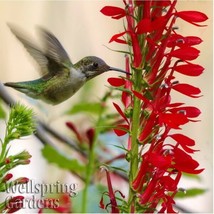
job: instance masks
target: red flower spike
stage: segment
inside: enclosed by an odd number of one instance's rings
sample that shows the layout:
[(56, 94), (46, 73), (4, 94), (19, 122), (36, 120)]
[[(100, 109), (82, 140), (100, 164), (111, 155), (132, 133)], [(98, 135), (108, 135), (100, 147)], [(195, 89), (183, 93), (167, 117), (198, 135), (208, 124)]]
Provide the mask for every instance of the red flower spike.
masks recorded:
[(125, 16), (126, 16), (126, 11), (123, 9), (118, 7), (112, 6), (107, 6), (103, 7), (100, 11), (102, 13), (107, 16), (111, 16), (111, 18), (115, 19), (119, 19)]
[(195, 24), (199, 22), (203, 22), (207, 20), (209, 18), (206, 16), (207, 15), (203, 13), (198, 11), (179, 11), (181, 12), (176, 12), (175, 15), (184, 20), (192, 24), (199, 26), (204, 26), (206, 25), (201, 25)]
[(189, 76), (197, 76), (201, 75), (204, 69), (203, 67), (197, 64), (187, 63), (189, 64), (179, 65), (174, 67), (174, 70), (182, 74)]
[(198, 88), (188, 84), (182, 83), (184, 84), (177, 84), (172, 87), (175, 90), (183, 94), (193, 98), (197, 98), (201, 96), (202, 95), (199, 95), (201, 92), (202, 91)]
[(108, 80), (109, 84), (115, 87), (119, 87), (125, 85), (126, 81), (125, 80), (121, 78), (117, 78), (111, 77), (112, 78), (108, 78)]
[[(190, 97), (199, 97), (201, 92), (200, 89), (189, 84), (176, 82), (174, 76), (176, 72), (192, 77), (201, 75), (205, 68), (199, 65), (188, 62), (194, 60), (199, 56), (200, 51), (194, 47), (202, 42), (201, 38), (194, 36), (183, 36), (176, 33), (174, 29), (176, 20), (180, 18), (196, 26), (207, 20), (207, 16), (201, 12), (193, 11), (185, 11), (177, 12), (176, 6), (177, 0), (146, 1), (130, 0), (122, 0), (125, 6), (125, 10), (116, 7), (108, 8), (105, 14), (114, 18), (119, 19), (125, 15), (124, 32), (116, 34), (109, 40), (128, 45), (131, 63), (126, 60), (126, 68), (132, 67), (132, 72), (142, 71), (148, 85), (148, 87), (139, 82), (138, 83), (142, 85), (136, 85), (134, 77), (131, 81), (122, 80), (115, 78), (109, 80), (109, 83), (115, 87), (122, 87), (128, 91), (124, 90), (121, 97), (126, 110), (129, 113), (128, 107), (135, 108), (134, 98), (139, 99), (139, 126), (135, 131), (138, 141), (142, 144), (151, 144), (147, 152), (143, 154), (138, 163), (139, 168), (135, 176), (130, 172), (132, 188), (136, 193), (137, 201), (146, 207), (145, 212), (153, 212), (161, 204), (160, 212), (175, 213), (173, 209), (175, 202), (173, 199), (177, 191), (177, 186), (183, 172), (197, 174), (203, 171), (203, 169), (197, 169), (200, 164), (189, 155), (195, 152), (193, 148), (195, 141), (187, 136), (180, 134), (171, 134), (172, 129), (181, 129), (182, 125), (194, 120), (191, 118), (197, 118), (201, 112), (198, 108), (191, 106), (184, 106), (184, 103), (176, 102), (171, 104), (171, 98), (170, 94), (172, 89)], [(117, 111), (122, 117), (121, 122), (117, 124), (114, 130), (117, 135), (121, 136), (128, 133), (128, 150), (132, 148), (132, 135), (130, 126), (137, 121), (133, 121), (134, 117), (127, 117), (123, 110), (115, 103), (114, 105)], [(136, 200), (133, 200), (133, 206), (129, 203), (129, 211), (138, 212), (138, 208), (136, 205)], [(144, 145), (141, 145), (136, 153), (142, 152)], [(102, 198), (99, 206), (104, 207)], [(169, 143), (164, 142), (167, 137), (170, 139)], [(112, 193), (112, 198), (116, 197)], [(114, 192), (112, 189), (108, 192)]]
[(196, 59), (199, 55), (200, 51), (198, 49), (191, 47), (184, 47), (177, 49), (169, 53), (169, 54), (171, 57), (175, 57), (185, 61), (186, 60), (192, 60)]

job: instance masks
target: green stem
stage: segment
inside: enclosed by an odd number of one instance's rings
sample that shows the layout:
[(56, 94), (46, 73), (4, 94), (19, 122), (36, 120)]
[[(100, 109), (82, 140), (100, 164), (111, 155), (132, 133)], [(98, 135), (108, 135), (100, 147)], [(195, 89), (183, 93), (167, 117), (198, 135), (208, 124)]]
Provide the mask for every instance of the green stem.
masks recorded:
[(85, 187), (83, 191), (82, 200), (82, 213), (86, 213), (87, 211), (88, 196), (88, 192), (91, 181), (92, 176), (93, 176), (95, 161), (96, 160), (95, 156), (95, 150), (97, 142), (97, 139), (100, 133), (99, 129), (102, 119), (102, 115), (104, 108), (101, 108), (99, 113), (97, 122), (95, 126), (96, 127), (93, 141), (90, 149), (89, 150), (89, 158), (88, 163), (86, 167), (86, 174)]
[[(129, 195), (128, 202), (130, 210), (131, 213), (132, 202), (133, 203), (134, 201), (135, 193), (132, 188), (132, 183), (136, 176), (138, 168), (138, 131), (140, 120), (141, 105), (141, 101), (136, 97), (134, 97), (133, 113), (132, 120), (131, 137), (132, 147), (130, 151), (130, 158), (131, 156), (130, 163), (129, 182), (130, 182), (129, 187)], [(134, 73), (135, 81), (134, 90), (139, 91), (140, 91), (141, 87), (142, 75), (142, 71), (136, 70), (132, 73)]]
[(9, 142), (8, 137), (8, 136), (10, 132), (10, 130), (8, 130), (8, 126), (7, 124), (5, 136), (3, 143), (1, 140), (2, 149), (1, 147), (0, 162), (2, 162), (5, 158), (7, 150), (7, 146)]

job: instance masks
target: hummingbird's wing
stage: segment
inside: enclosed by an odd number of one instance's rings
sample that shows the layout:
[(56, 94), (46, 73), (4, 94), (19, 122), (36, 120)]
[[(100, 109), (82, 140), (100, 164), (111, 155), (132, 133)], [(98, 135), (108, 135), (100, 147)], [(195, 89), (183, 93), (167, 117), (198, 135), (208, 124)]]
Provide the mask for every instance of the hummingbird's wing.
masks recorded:
[(39, 32), (43, 41), (44, 51), (46, 56), (50, 61), (51, 59), (50, 66), (50, 70), (53, 62), (59, 66), (62, 67), (69, 68), (69, 71), (72, 64), (69, 57), (67, 53), (59, 41), (52, 33), (41, 27), (39, 27)]
[(45, 76), (43, 77), (46, 79), (60, 72), (69, 72), (72, 64), (66, 52), (60, 43), (55, 37), (55, 36), (43, 29), (41, 27), (40, 30), (42, 33), (45, 49), (44, 51), (42, 50), (34, 44), (30, 42), (28, 38), (21, 32), (22, 31), (13, 25), (9, 24), (8, 25), (11, 31), (20, 41), (24, 46), (28, 52), (36, 61), (39, 65), (41, 69), (41, 74)]
[(33, 44), (27, 39), (26, 35), (24, 35), (22, 31), (15, 26), (11, 24), (8, 24), (9, 27), (11, 31), (16, 37), (24, 46), (28, 52), (36, 61), (39, 65), (41, 69), (41, 72), (43, 75), (48, 73), (48, 66), (47, 68), (48, 61), (47, 57), (46, 57), (41, 49), (34, 44)]

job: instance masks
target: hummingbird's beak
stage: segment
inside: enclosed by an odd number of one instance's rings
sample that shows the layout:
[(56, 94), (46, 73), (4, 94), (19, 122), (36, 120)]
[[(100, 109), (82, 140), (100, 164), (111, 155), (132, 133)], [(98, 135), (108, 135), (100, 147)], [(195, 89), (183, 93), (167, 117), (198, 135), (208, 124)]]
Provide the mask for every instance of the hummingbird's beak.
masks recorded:
[(132, 74), (128, 72), (121, 69), (116, 68), (112, 67), (109, 67), (109, 70), (117, 71), (128, 75), (130, 75)]

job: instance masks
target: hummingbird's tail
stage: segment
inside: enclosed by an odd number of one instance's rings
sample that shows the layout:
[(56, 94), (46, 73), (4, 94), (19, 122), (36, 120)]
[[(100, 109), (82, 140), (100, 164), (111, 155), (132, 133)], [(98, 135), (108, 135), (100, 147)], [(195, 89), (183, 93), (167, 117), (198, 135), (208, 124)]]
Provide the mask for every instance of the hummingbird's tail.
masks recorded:
[(25, 82), (8, 82), (3, 84), (6, 85), (4, 86), (10, 87), (29, 96), (34, 98), (36, 94), (36, 93), (35, 89)]
[(4, 83), (5, 86), (13, 88), (20, 91), (26, 89), (26, 87), (25, 87), (20, 83), (10, 82), (6, 82), (8, 83)]

